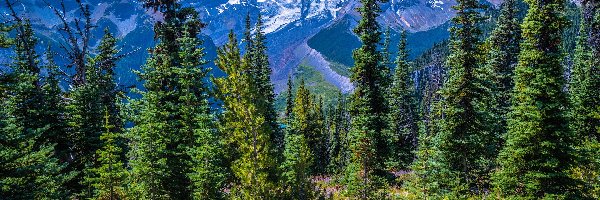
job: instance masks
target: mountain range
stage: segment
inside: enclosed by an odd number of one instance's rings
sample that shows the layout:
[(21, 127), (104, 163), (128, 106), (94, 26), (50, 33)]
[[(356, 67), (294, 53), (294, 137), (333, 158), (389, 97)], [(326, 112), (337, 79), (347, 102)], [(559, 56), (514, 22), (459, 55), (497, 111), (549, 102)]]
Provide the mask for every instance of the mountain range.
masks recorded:
[[(234, 30), (239, 36), (243, 32), (245, 15), (249, 14), (254, 21), (260, 12), (265, 24), (264, 30), (267, 35), (270, 60), (273, 73), (272, 80), (278, 93), (284, 90), (288, 75), (302, 76), (298, 69), (310, 68), (318, 72), (325, 83), (332, 85), (343, 92), (352, 91), (352, 85), (348, 77), (348, 70), (353, 63), (352, 50), (360, 45), (360, 41), (352, 31), (360, 16), (356, 10), (360, 5), (359, 0), (206, 0), (202, 1), (182, 0), (183, 5), (195, 7), (207, 27), (202, 33), (207, 54), (205, 59), (209, 61), (215, 59), (217, 46), (225, 44), (229, 30)], [(92, 20), (97, 26), (93, 32), (95, 41), (102, 37), (104, 27), (107, 28), (119, 37), (123, 52), (134, 52), (122, 60), (117, 71), (122, 85), (129, 85), (138, 83), (132, 70), (137, 70), (144, 64), (147, 54), (145, 50), (154, 44), (152, 26), (157, 20), (161, 20), (161, 14), (143, 9), (140, 2), (133, 0), (84, 0), (92, 12)], [(452, 6), (456, 4), (454, 0), (391, 0), (381, 6), (383, 12), (379, 19), (382, 29), (389, 27), (392, 33), (392, 41), (397, 41), (397, 35), (403, 29), (409, 32), (408, 40), (413, 58), (430, 48), (436, 43), (448, 38), (448, 21), (455, 15)], [(58, 47), (63, 40), (58, 28), (62, 24), (51, 8), (60, 8), (60, 1), (20, 0), (15, 6), (17, 12), (32, 20), (43, 45)], [(69, 21), (78, 16), (78, 8), (75, 1), (65, 1), (65, 12)], [(10, 18), (4, 4), (0, 9), (4, 21)], [(490, 5), (498, 5), (501, 0), (489, 0)], [(217, 76), (223, 73), (214, 70)]]

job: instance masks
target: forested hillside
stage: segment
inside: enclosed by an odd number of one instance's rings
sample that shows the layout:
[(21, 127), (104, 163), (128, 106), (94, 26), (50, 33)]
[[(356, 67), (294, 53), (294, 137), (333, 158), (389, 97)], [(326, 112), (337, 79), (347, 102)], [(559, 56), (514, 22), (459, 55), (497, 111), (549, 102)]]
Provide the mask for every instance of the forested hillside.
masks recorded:
[[(125, 87), (118, 83), (117, 69), (123, 69), (121, 60), (141, 53), (121, 46), (117, 34), (95, 23), (90, 6), (80, 0), (75, 1), (77, 9), (67, 17), (63, 7), (51, 7), (60, 21), (56, 33), (64, 38), (57, 50), (39, 41), (30, 19), (20, 13), (15, 0), (4, 0), (2, 4), (8, 12), (0, 23), (0, 48), (12, 55), (0, 70), (0, 199), (244, 199), (600, 199), (600, 1), (584, 0), (576, 4), (562, 0), (505, 0), (496, 11), (477, 0), (458, 0), (454, 7), (456, 14), (449, 23), (450, 40), (438, 43), (413, 60), (407, 33), (379, 25), (387, 0), (361, 0), (356, 10), (360, 17), (352, 33), (346, 32), (348, 20), (317, 35), (318, 40), (307, 41), (310, 46), (329, 49), (333, 56), (352, 53), (352, 59), (344, 59), (330, 70), (347, 75), (352, 86), (346, 95), (335, 86), (321, 84), (327, 75), (315, 71), (323, 61), (304, 58), (296, 74), (288, 74), (286, 88), (277, 96), (273, 82), (266, 25), (263, 16), (245, 13), (243, 33), (237, 36), (233, 29), (221, 36), (227, 40), (218, 48), (215, 60), (209, 60), (203, 32), (207, 28), (197, 10), (177, 0), (145, 0), (137, 2), (148, 12), (160, 18), (155, 21), (153, 37), (139, 39), (154, 41), (154, 47), (140, 51), (148, 57), (140, 70), (133, 70), (140, 84), (134, 87)], [(104, 32), (97, 46), (91, 42), (98, 31)], [(334, 40), (335, 47), (319, 44), (324, 40)], [(224, 75), (214, 76), (215, 69)]]

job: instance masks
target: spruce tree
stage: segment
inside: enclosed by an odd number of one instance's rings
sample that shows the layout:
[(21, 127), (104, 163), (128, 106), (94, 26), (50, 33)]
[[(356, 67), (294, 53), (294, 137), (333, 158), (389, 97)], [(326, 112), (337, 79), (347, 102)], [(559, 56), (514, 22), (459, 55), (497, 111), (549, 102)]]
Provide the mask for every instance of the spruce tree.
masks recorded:
[(595, 25), (594, 18), (600, 6), (592, 1), (582, 1), (582, 16), (578, 38), (575, 51), (574, 63), (572, 69), (569, 87), (571, 95), (570, 98), (572, 105), (570, 112), (571, 120), (571, 129), (582, 142), (576, 146), (578, 152), (579, 162), (577, 166), (574, 170), (574, 175), (584, 183), (583, 188), (587, 197), (594, 198), (600, 198), (600, 182), (597, 178), (600, 172), (600, 167), (598, 146), (600, 146), (598, 131), (600, 131), (600, 118), (596, 117), (600, 103), (600, 93), (597, 88), (600, 88), (600, 76), (599, 69), (600, 59), (598, 55), (600, 48), (598, 44), (594, 44), (592, 38), (600, 38), (600, 31), (592, 28)]
[(311, 110), (312, 110), (313, 119), (312, 124), (314, 131), (312, 131), (314, 135), (308, 135), (308, 140), (315, 159), (314, 163), (313, 174), (318, 175), (322, 175), (326, 173), (328, 153), (326, 146), (327, 144), (327, 138), (325, 126), (325, 114), (323, 108), (323, 99), (321, 96), (317, 97), (313, 95), (313, 102)]
[(347, 135), (349, 127), (349, 115), (347, 109), (346, 99), (340, 91), (337, 96), (337, 100), (334, 105), (330, 108), (328, 113), (329, 115), (327, 119), (328, 120), (327, 127), (329, 131), (328, 142), (327, 146), (328, 148), (328, 169), (327, 171), (331, 174), (341, 174), (348, 160), (348, 155)]
[(288, 77), (287, 87), (286, 104), (286, 111), (285, 116), (289, 127), (289, 124), (292, 118), (293, 106), (294, 106), (293, 85), (292, 78), (290, 74)]
[(382, 82), (380, 62), (382, 57), (377, 49), (381, 34), (377, 21), (377, 17), (381, 11), (379, 3), (388, 1), (384, 0), (361, 0), (362, 5), (358, 10), (362, 17), (354, 31), (359, 37), (362, 42), (362, 46), (353, 52), (353, 57), (355, 61), (355, 65), (352, 69), (352, 74), (351, 79), (354, 84), (355, 89), (351, 97), (350, 108), (350, 112), (352, 117), (351, 128), (349, 135), (349, 145), (352, 156), (346, 170), (346, 179), (347, 193), (361, 199), (376, 198), (371, 194), (376, 193), (381, 185), (380, 177), (384, 172), (383, 168), (385, 156), (387, 149), (386, 140), (382, 133), (386, 126), (382, 116), (386, 113), (386, 107), (381, 86)]
[[(381, 51), (381, 61), (380, 66), (381, 70), (381, 89), (385, 89), (389, 88), (392, 84), (393, 80), (393, 75), (391, 72), (392, 70), (393, 60), (391, 52), (391, 28), (387, 27), (383, 35), (384, 35), (383, 39), (383, 45)], [(389, 98), (387, 99), (392, 98), (394, 97), (388, 97)]]
[(113, 132), (114, 128), (111, 122), (110, 115), (107, 107), (104, 114), (105, 121), (103, 127), (106, 131), (99, 137), (103, 142), (103, 147), (96, 152), (97, 156), (98, 167), (90, 169), (88, 170), (94, 175), (86, 177), (86, 182), (91, 184), (94, 192), (93, 199), (109, 199), (113, 200), (122, 199), (126, 199), (126, 184), (127, 172), (122, 158), (123, 150), (118, 144), (121, 136), (119, 133)]
[(323, 129), (324, 124), (324, 119), (321, 107), (318, 102), (320, 102), (311, 93), (305, 85), (304, 80), (301, 80), (295, 95), (294, 105), (292, 115), (293, 117), (290, 125), (292, 133), (303, 135), (312, 153), (312, 158), (314, 158), (314, 165), (310, 165), (311, 173), (317, 174), (321, 174), (325, 172), (326, 163), (324, 161), (326, 160), (325, 141), (325, 137)]
[(310, 180), (312, 161), (313, 163), (314, 158), (307, 142), (304, 134), (295, 131), (291, 131), (286, 134), (285, 140), (284, 161), (281, 165), (283, 188), (285, 192), (285, 199), (295, 199), (299, 200), (306, 199), (314, 199), (314, 187)]
[(444, 116), (440, 121), (440, 131), (434, 144), (439, 152), (437, 160), (443, 169), (438, 169), (449, 173), (439, 178), (441, 187), (448, 191), (448, 195), (463, 198), (468, 195), (480, 193), (489, 187), (489, 174), (493, 168), (493, 164), (497, 153), (496, 146), (498, 138), (495, 125), (497, 118), (492, 109), (495, 99), (491, 92), (493, 88), (491, 72), (483, 67), (482, 60), (483, 53), (480, 48), (481, 43), (480, 38), (482, 32), (479, 27), (484, 18), (480, 12), (485, 7), (476, 0), (459, 0), (455, 7), (457, 14), (452, 20), (450, 48), (450, 56), (448, 57), (449, 77), (442, 90), (443, 99), (442, 110)]
[(511, 93), (514, 86), (513, 79), (514, 69), (517, 64), (520, 49), (519, 45), (521, 41), (521, 32), (519, 15), (519, 0), (508, 0), (503, 2), (500, 15), (496, 26), (488, 39), (490, 48), (486, 64), (486, 68), (493, 71), (494, 75), (493, 80), (495, 84), (495, 88), (494, 92), (497, 96), (498, 106), (496, 113), (501, 116), (501, 124), (498, 130), (500, 134), (506, 134), (506, 120), (510, 107)]
[[(191, 8), (184, 8), (175, 1), (153, 1), (149, 0), (144, 2), (144, 7), (158, 11), (164, 16), (164, 21), (156, 23), (155, 30), (157, 43), (155, 47), (149, 50), (150, 54), (146, 64), (138, 74), (144, 82), (145, 91), (137, 91), (143, 96), (138, 100), (133, 100), (131, 105), (134, 110), (132, 121), (134, 125), (129, 131), (130, 147), (129, 153), (131, 170), (130, 183), (132, 198), (151, 199), (192, 199), (196, 194), (200, 198), (206, 198), (200, 195), (220, 195), (218, 180), (210, 183), (216, 184), (209, 186), (215, 189), (209, 193), (205, 193), (206, 179), (215, 180), (220, 179), (220, 173), (203, 174), (204, 170), (214, 170), (219, 171), (217, 167), (210, 165), (196, 166), (205, 162), (206, 158), (202, 151), (207, 141), (218, 146), (218, 142), (203, 140), (216, 138), (210, 127), (210, 118), (208, 114), (205, 80), (207, 71), (203, 66), (207, 63), (202, 58), (204, 54), (204, 49), (200, 47), (201, 41), (197, 38), (204, 25), (199, 20), (198, 13)], [(207, 152), (218, 148), (206, 148)], [(211, 164), (218, 163), (214, 160), (209, 160)]]
[(103, 113), (107, 108), (110, 115), (112, 132), (121, 132), (123, 125), (119, 114), (119, 110), (117, 105), (117, 97), (118, 93), (114, 77), (114, 69), (118, 59), (116, 45), (117, 40), (113, 37), (111, 33), (105, 30), (105, 34), (101, 40), (97, 49), (99, 53), (86, 64), (85, 80), (79, 84), (69, 93), (70, 101), (67, 106), (69, 133), (69, 141), (72, 145), (69, 147), (72, 160), (70, 161), (69, 170), (77, 173), (77, 176), (70, 182), (70, 186), (79, 197), (89, 197), (93, 196), (93, 187), (84, 180), (87, 178), (92, 178), (95, 174), (89, 173), (89, 169), (100, 167), (97, 161), (96, 152), (103, 146), (100, 137), (104, 131), (103, 123), (104, 125)]
[(247, 53), (250, 52), (249, 60), (248, 61), (250, 65), (254, 83), (258, 89), (259, 98), (257, 99), (260, 111), (263, 112), (266, 122), (270, 125), (272, 130), (270, 138), (275, 146), (277, 153), (281, 155), (283, 148), (283, 132), (281, 131), (277, 122), (277, 114), (274, 107), (275, 96), (274, 91), (274, 87), (270, 79), (272, 72), (269, 62), (269, 58), (267, 54), (267, 39), (265, 33), (263, 32), (264, 24), (261, 13), (260, 15), (259, 13), (255, 27), (255, 33), (251, 43), (252, 47)]
[(47, 131), (48, 133), (44, 139), (51, 143), (56, 144), (55, 149), (55, 157), (61, 160), (68, 160), (70, 150), (69, 149), (69, 138), (64, 134), (68, 131), (68, 126), (66, 116), (66, 106), (63, 97), (64, 93), (60, 87), (60, 77), (62, 75), (58, 67), (54, 61), (55, 54), (48, 48), (45, 54), (47, 64), (45, 66), (48, 75), (45, 79), (44, 85), (42, 87), (44, 94), (44, 100), (46, 108), (46, 112), (43, 114), (43, 118), (47, 120), (50, 125)]
[(523, 40), (514, 79), (515, 87), (511, 110), (508, 121), (508, 132), (506, 136), (506, 144), (500, 153), (498, 161), (499, 167), (493, 178), (495, 187), (505, 196), (513, 196), (529, 198), (556, 198), (560, 196), (571, 198), (574, 181), (568, 176), (567, 171), (572, 165), (574, 161), (573, 150), (573, 136), (569, 130), (567, 111), (569, 104), (567, 96), (563, 89), (565, 88), (564, 70), (561, 64), (563, 56), (561, 49), (561, 34), (567, 24), (563, 11), (565, 2), (560, 0), (527, 0), (529, 10), (522, 25)]
[(390, 111), (388, 115), (389, 128), (387, 137), (390, 141), (390, 154), (387, 166), (396, 170), (407, 169), (410, 165), (414, 158), (413, 150), (416, 150), (416, 145), (418, 134), (418, 113), (412, 75), (413, 73), (411, 65), (408, 61), (408, 54), (406, 37), (406, 33), (404, 30), (401, 35), (400, 42), (398, 47), (399, 51), (396, 60), (396, 66), (392, 84), (389, 93), (391, 98), (389, 100)]
[(193, 134), (194, 140), (192, 145), (186, 148), (191, 159), (191, 171), (188, 175), (192, 183), (193, 195), (194, 199), (224, 199), (223, 187), (225, 187), (226, 173), (224, 168), (223, 147), (222, 139), (213, 122), (214, 117), (209, 104), (208, 87), (204, 85), (205, 78), (207, 77), (209, 70), (201, 66), (207, 63), (203, 58), (205, 54), (203, 48), (198, 47), (202, 45), (202, 41), (197, 38), (199, 21), (195, 21), (197, 16), (194, 16), (193, 20), (184, 25), (184, 30), (183, 37), (177, 40), (181, 45), (179, 54), (182, 69), (179, 73), (179, 86), (183, 90), (180, 99), (184, 102), (179, 107), (182, 117), (182, 128), (186, 134)]
[(123, 55), (118, 55), (120, 51), (117, 47), (117, 40), (109, 30), (105, 28), (104, 34), (97, 49), (98, 53), (91, 61), (95, 75), (93, 75), (96, 80), (89, 80), (98, 85), (100, 93), (99, 99), (101, 102), (102, 106), (108, 109), (109, 114), (110, 124), (114, 129), (111, 131), (116, 131), (120, 132), (123, 128), (123, 121), (120, 115), (120, 109), (118, 103), (121, 93), (120, 89), (117, 86), (115, 75), (115, 70), (117, 66), (117, 62)]
[(65, 181), (72, 177), (68, 174), (60, 174), (64, 167), (54, 155), (54, 148), (56, 144), (46, 140), (50, 135), (50, 129), (56, 128), (51, 122), (58, 120), (46, 118), (48, 113), (55, 113), (44, 102), (47, 98), (40, 75), (39, 56), (35, 50), (38, 41), (28, 20), (17, 21), (16, 27), (17, 35), (14, 40), (15, 52), (14, 61), (10, 66), (12, 75), (15, 79), (15, 83), (10, 85), (6, 99), (1, 104), (0, 116), (2, 116), (0, 140), (0, 183), (0, 196), (9, 199), (62, 199), (67, 198), (67, 191), (62, 187)]
[(224, 110), (220, 126), (221, 131), (226, 133), (226, 145), (235, 150), (231, 168), (236, 179), (231, 189), (231, 197), (235, 199), (266, 199), (275, 198), (276, 194), (277, 168), (274, 148), (271, 137), (274, 130), (261, 109), (261, 103), (257, 99), (262, 98), (263, 94), (259, 94), (257, 85), (253, 84), (256, 79), (248, 72), (252, 70), (250, 60), (242, 59), (235, 35), (231, 32), (229, 36), (229, 42), (218, 50), (218, 54), (215, 64), (226, 73), (227, 77), (212, 78), (216, 88), (216, 97), (222, 101)]

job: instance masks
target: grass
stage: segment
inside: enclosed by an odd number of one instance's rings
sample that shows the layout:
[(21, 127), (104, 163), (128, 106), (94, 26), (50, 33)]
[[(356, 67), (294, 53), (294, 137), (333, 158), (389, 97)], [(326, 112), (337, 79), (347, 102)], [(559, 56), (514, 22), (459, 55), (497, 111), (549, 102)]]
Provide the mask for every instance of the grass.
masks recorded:
[[(298, 67), (294, 73), (293, 90), (294, 95), (295, 91), (301, 80), (304, 80), (306, 87), (310, 90), (312, 94), (318, 97), (322, 97), (324, 102), (324, 108), (335, 103), (336, 97), (340, 91), (337, 87), (326, 81), (323, 75), (312, 66), (308, 65), (306, 62), (302, 62)], [(275, 108), (278, 113), (284, 113), (285, 108), (287, 91), (284, 91), (278, 95), (275, 100)]]

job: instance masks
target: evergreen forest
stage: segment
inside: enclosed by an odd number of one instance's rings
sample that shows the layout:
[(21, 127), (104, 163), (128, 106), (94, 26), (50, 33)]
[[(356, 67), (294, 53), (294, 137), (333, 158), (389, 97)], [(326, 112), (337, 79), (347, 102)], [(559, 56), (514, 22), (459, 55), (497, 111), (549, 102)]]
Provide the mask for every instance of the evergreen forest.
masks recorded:
[[(64, 40), (58, 51), (40, 42), (30, 21), (15, 9), (17, 0), (2, 0), (1, 4), (10, 11), (0, 23), (0, 48), (11, 53), (10, 63), (2, 63), (0, 69), (0, 200), (58, 199), (139, 200), (234, 199), (246, 200), (375, 199), (600, 199), (600, 0), (582, 0), (575, 4), (566, 0), (506, 0), (495, 10), (477, 0), (457, 0), (456, 13), (450, 23), (450, 38), (414, 59), (410, 58), (406, 30), (395, 36), (377, 20), (387, 0), (360, 0), (360, 19), (353, 33), (361, 40), (360, 48), (351, 49), (354, 63), (348, 74), (354, 87), (351, 92), (322, 96), (302, 78), (289, 76), (286, 89), (278, 94), (273, 88), (263, 16), (246, 14), (245, 31), (240, 35), (230, 32), (224, 45), (218, 47), (216, 59), (208, 61), (202, 35), (206, 25), (197, 11), (176, 0), (138, 0), (148, 13), (160, 14), (162, 18), (153, 25), (155, 46), (139, 50), (149, 54), (145, 64), (135, 72), (140, 85), (129, 87), (117, 84), (116, 73), (119, 61), (133, 53), (123, 51), (116, 33), (95, 25), (89, 7), (84, 1), (74, 0), (80, 8), (76, 19), (68, 19), (60, 7), (54, 8)], [(90, 43), (90, 35), (93, 30), (105, 30), (98, 46)], [(424, 70), (434, 57), (443, 66), (435, 70)], [(212, 70), (224, 71), (224, 76), (213, 75)], [(55, 62), (58, 57), (69, 62)], [(211, 69), (210, 62), (219, 69)]]

